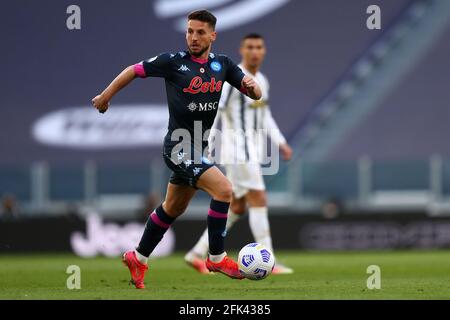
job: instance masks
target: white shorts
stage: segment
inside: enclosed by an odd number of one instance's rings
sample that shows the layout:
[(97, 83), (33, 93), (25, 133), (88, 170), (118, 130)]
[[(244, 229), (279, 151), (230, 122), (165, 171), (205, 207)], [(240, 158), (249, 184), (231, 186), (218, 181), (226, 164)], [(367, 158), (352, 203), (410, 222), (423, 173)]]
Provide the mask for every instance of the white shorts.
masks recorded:
[(250, 190), (265, 190), (265, 185), (262, 173), (261, 166), (258, 164), (253, 164), (246, 163), (242, 164), (231, 164), (225, 165), (226, 175), (232, 184), (232, 187), (234, 195), (238, 199), (242, 197)]

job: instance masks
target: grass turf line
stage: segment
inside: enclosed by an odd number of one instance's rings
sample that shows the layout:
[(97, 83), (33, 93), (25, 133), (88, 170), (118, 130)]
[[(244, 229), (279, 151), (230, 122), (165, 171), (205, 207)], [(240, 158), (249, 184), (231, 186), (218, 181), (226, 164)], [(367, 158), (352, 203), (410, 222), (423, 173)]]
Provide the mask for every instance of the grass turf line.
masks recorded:
[[(181, 254), (176, 254), (169, 257), (152, 260), (146, 279), (146, 290), (137, 290), (129, 284), (129, 273), (119, 259), (98, 258), (84, 259), (71, 255), (0, 255), (0, 299), (233, 299), (422, 299), (450, 299), (450, 251), (405, 251), (367, 252), (280, 252), (276, 257), (296, 271), (291, 275), (272, 275), (263, 281), (233, 280), (219, 274), (207, 276), (198, 273), (186, 265)], [(78, 265), (81, 269), (81, 290), (69, 290), (66, 286), (67, 275), (66, 268), (70, 265)], [(366, 282), (369, 275), (365, 271), (369, 265), (378, 265), (381, 269), (381, 290), (367, 290)]]

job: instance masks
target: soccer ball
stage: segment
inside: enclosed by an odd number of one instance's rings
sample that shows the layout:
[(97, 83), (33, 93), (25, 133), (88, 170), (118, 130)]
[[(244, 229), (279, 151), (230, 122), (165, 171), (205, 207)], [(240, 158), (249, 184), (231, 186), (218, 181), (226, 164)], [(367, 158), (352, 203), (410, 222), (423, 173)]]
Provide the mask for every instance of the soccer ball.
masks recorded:
[(252, 280), (261, 280), (267, 277), (272, 271), (274, 267), (275, 263), (275, 259), (273, 253), (263, 245), (258, 243), (250, 243), (242, 248), (239, 253), (238, 258), (239, 272), (246, 278)]

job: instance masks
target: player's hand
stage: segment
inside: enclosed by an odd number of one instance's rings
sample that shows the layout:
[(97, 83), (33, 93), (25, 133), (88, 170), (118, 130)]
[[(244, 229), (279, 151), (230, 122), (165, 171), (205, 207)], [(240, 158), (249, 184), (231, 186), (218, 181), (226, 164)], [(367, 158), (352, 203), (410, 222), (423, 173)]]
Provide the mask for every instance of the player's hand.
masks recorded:
[(243, 79), (242, 82), (242, 87), (247, 91), (246, 95), (255, 100), (259, 100), (261, 98), (262, 94), (261, 90), (257, 82), (251, 77), (246, 75)]
[(101, 113), (105, 113), (108, 109), (110, 104), (108, 100), (101, 95), (98, 95), (92, 99), (92, 103), (95, 108)]
[(244, 76), (242, 83), (243, 87), (249, 91), (253, 91), (252, 92), (257, 88), (257, 84), (255, 80), (252, 77), (248, 76)]
[(279, 147), (281, 154), (283, 160), (288, 161), (292, 158), (293, 151), (292, 150), (290, 146), (286, 143), (285, 144), (281, 144)]

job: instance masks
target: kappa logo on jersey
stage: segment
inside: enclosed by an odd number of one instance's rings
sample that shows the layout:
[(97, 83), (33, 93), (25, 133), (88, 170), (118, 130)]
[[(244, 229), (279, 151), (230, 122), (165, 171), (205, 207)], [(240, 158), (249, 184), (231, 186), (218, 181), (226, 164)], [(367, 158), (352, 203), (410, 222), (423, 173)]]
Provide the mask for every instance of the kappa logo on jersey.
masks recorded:
[(270, 14), (279, 8), (287, 4), (291, 0), (242, 0), (238, 1), (224, 0), (193, 1), (179, 0), (156, 0), (154, 3), (154, 10), (157, 17), (161, 19), (165, 19), (176, 18), (174, 22), (174, 28), (180, 32), (185, 32), (186, 26), (186, 22), (185, 18), (186, 14), (194, 10), (198, 9), (200, 1), (204, 8), (212, 11), (219, 18), (220, 22), (217, 26), (217, 31), (232, 29), (250, 23), (267, 15)]
[(214, 62), (211, 62), (210, 66), (212, 70), (216, 72), (220, 72), (222, 68), (221, 64), (217, 61), (212, 61)]
[(178, 70), (179, 71), (190, 71), (190, 70), (187, 66), (183, 64), (183, 66), (182, 64)]
[(193, 112), (197, 110), (200, 111), (209, 111), (216, 110), (218, 106), (218, 102), (216, 101), (217, 102), (199, 103), (192, 102), (186, 107), (192, 112)]
[(183, 92), (192, 94), (205, 93), (209, 92), (211, 93), (216, 92), (220, 92), (222, 88), (222, 81), (218, 81), (217, 83), (214, 77), (211, 78), (211, 82), (203, 81), (203, 79), (199, 76), (195, 76), (191, 81), (189, 85), (189, 87), (183, 89)]
[(193, 171), (194, 176), (196, 176), (200, 173), (201, 169), (202, 168), (194, 168)]
[(177, 157), (179, 161), (183, 160), (183, 159), (187, 154), (188, 153), (182, 152), (180, 151), (177, 155)]

